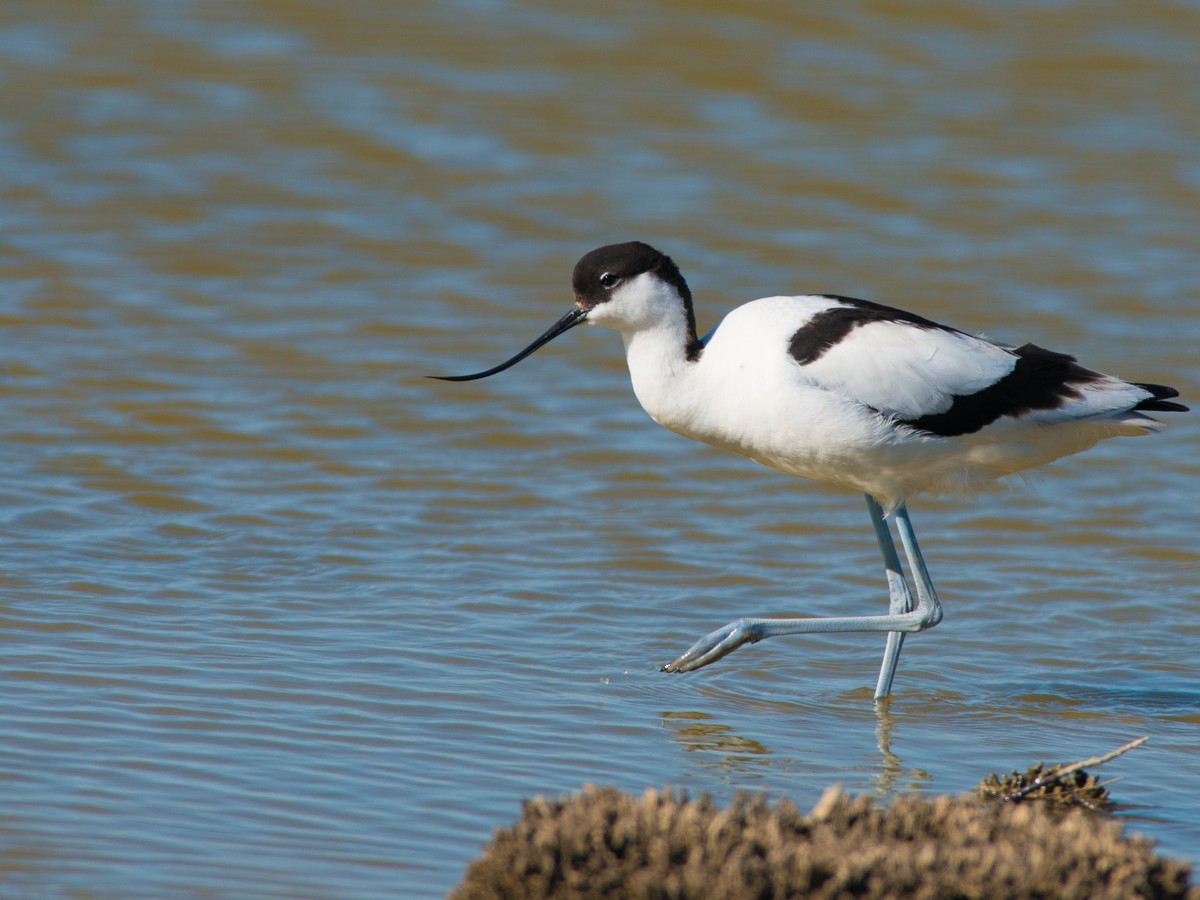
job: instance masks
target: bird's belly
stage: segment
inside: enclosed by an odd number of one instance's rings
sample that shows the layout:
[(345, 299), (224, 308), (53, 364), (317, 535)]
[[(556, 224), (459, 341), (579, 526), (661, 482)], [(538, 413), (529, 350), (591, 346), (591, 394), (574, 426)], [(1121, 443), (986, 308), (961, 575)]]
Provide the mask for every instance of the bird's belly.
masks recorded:
[(709, 398), (703, 403), (664, 412), (648, 411), (656, 421), (679, 434), (740, 455), (787, 474), (860, 490), (881, 489), (880, 481), (888, 479), (887, 470), (914, 456), (912, 450), (900, 447), (893, 432), (878, 414), (814, 390), (810, 395), (787, 405), (745, 402), (740, 398)]
[(903, 427), (871, 410), (816, 390), (803, 404), (803, 412), (743, 403), (718, 404), (712, 400), (683, 414), (652, 416), (664, 426), (687, 437), (738, 454), (787, 474), (868, 493), (890, 508), (918, 494), (967, 495), (993, 489), (997, 480), (1092, 446), (1106, 434), (1099, 428), (1082, 423), (1059, 426), (1039, 425), (1030, 421), (1006, 419), (984, 432), (945, 438)]

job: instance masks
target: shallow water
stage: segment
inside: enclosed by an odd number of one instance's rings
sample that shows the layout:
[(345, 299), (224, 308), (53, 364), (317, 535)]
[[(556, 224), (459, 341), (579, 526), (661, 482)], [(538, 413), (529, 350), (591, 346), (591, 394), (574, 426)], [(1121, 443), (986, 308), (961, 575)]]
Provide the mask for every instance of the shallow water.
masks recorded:
[(882, 2), (801, 12), (788, 3), (721, 4), (369, 3), (8, 2), (0, 13), (0, 119), (3, 366), (3, 510), (0, 883), (9, 896), (441, 896), (525, 797), (611, 782), (633, 792), (670, 783), (721, 797), (749, 788), (810, 805), (834, 781), (860, 792), (968, 790), (985, 772), (1085, 758), (1147, 733), (1149, 745), (1106, 767), (1128, 824), (1173, 855), (1200, 861), (1200, 554), (1196, 549), (1198, 417), (1177, 415), (1164, 435), (1110, 443), (1040, 472), (1034, 485), (972, 501), (917, 501), (912, 513), (948, 615), (936, 630), (907, 641), (893, 701), (881, 712), (869, 700), (883, 639), (858, 635), (773, 639), (689, 677), (655, 671), (703, 633), (738, 615), (883, 611), (881, 569), (861, 498), (791, 480), (671, 435), (648, 422), (630, 392), (615, 333), (579, 329), (498, 379), (462, 386), (424, 380), (423, 373), (473, 371), (507, 358), (567, 309), (573, 261), (597, 244), (638, 237), (671, 252), (690, 279), (702, 330), (738, 301), (778, 292), (835, 291), (902, 306), (997, 338), (1073, 351), (1102, 371), (1175, 385), (1197, 401), (1200, 12), (1188, 5), (934, 3), (915, 10)]

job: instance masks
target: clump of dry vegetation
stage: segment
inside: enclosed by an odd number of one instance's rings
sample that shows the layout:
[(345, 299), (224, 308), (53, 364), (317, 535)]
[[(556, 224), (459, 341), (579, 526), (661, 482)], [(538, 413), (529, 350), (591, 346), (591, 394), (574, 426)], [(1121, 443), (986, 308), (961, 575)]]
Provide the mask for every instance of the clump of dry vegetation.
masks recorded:
[(1041, 801), (1048, 807), (1054, 809), (1081, 807), (1097, 811), (1108, 809), (1114, 805), (1105, 784), (1096, 777), (1081, 770), (1066, 774), (1059, 773), (1056, 767), (1048, 767), (1040, 762), (1023, 772), (1014, 771), (1006, 775), (989, 774), (976, 789), (982, 798), (1014, 802)]
[(900, 796), (887, 806), (831, 788), (807, 817), (786, 801), (770, 807), (763, 798), (740, 795), (723, 811), (708, 796), (690, 800), (682, 792), (649, 790), (639, 798), (611, 787), (588, 787), (578, 796), (528, 801), (516, 826), (499, 830), (481, 858), (472, 863), (453, 900), (495, 898), (664, 898), (984, 898), (1121, 898), (1176, 898), (1200, 900), (1200, 888), (1189, 888), (1189, 866), (1155, 855), (1151, 841), (1124, 836), (1119, 823), (1078, 810), (1052, 815), (1037, 804), (982, 804), (975, 798)]
[(1115, 806), (1107, 789), (1108, 782), (1101, 783), (1097, 777), (1084, 771), (1084, 767), (1100, 765), (1144, 744), (1149, 738), (1143, 736), (1109, 753), (1074, 763), (1049, 766), (1039, 762), (1022, 773), (1014, 770), (1004, 777), (994, 773), (985, 777), (975, 791), (983, 800), (997, 800), (1010, 803), (1039, 802), (1048, 809), (1057, 810), (1084, 808), (1099, 812)]

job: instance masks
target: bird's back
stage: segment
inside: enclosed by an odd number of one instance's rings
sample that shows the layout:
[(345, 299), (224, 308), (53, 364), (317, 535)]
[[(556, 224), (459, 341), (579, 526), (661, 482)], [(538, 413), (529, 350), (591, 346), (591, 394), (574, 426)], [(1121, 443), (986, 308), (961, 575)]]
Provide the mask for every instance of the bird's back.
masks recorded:
[(868, 491), (889, 505), (919, 493), (960, 493), (984, 489), (998, 478), (1086, 449), (1105, 437), (1146, 433), (1160, 427), (1146, 412), (1186, 410), (1169, 399), (1178, 393), (1165, 386), (1131, 383), (1084, 368), (1073, 357), (1028, 344), (1016, 349), (898, 310), (841, 296), (766, 297), (733, 310), (708, 338), (692, 372), (679, 387), (676, 408), (654, 418), (680, 433), (742, 454), (784, 472)]

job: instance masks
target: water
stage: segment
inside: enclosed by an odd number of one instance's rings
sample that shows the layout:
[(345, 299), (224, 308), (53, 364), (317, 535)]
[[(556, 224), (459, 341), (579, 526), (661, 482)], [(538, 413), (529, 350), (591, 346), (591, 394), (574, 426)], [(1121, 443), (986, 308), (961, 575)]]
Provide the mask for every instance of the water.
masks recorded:
[(912, 512), (948, 615), (936, 631), (908, 640), (891, 708), (877, 713), (869, 700), (883, 639), (853, 634), (770, 640), (691, 677), (654, 671), (706, 631), (738, 615), (882, 611), (880, 564), (861, 498), (785, 478), (658, 430), (635, 405), (614, 332), (578, 330), (497, 380), (450, 386), (420, 376), (477, 370), (506, 358), (567, 310), (572, 263), (596, 244), (638, 237), (670, 251), (690, 277), (702, 330), (735, 302), (782, 291), (836, 291), (903, 306), (998, 338), (1070, 350), (1104, 371), (1176, 385), (1197, 402), (1200, 11), (1185, 4), (837, 5), (817, 12), (770, 0), (748, 5), (481, 3), (62, 2), (9, 2), (0, 13), (0, 137), (3, 511), (0, 890), (5, 896), (441, 896), (525, 797), (610, 782), (632, 791), (670, 784), (727, 797), (748, 788), (809, 805), (834, 781), (858, 792), (968, 790), (985, 772), (1092, 756), (1146, 733), (1148, 746), (1106, 767), (1128, 824), (1172, 855), (1200, 861), (1200, 716), (1196, 416), (1177, 416), (1164, 436), (1116, 441), (1039, 473), (1036, 486), (973, 501), (915, 502)]

